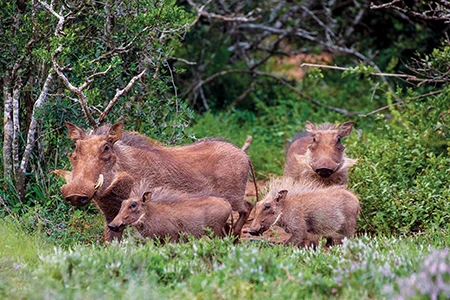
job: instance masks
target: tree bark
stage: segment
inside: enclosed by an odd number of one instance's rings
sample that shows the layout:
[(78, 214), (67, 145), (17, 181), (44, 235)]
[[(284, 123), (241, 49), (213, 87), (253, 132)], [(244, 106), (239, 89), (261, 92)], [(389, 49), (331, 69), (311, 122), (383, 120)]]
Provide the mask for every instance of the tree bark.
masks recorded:
[(5, 77), (3, 89), (4, 99), (4, 134), (3, 153), (3, 157), (4, 179), (11, 179), (13, 175), (12, 149), (13, 133), (12, 104), (13, 102), (11, 92), (11, 80), (10, 75), (6, 75)]
[(31, 120), (27, 136), (27, 140), (24, 153), (22, 159), (20, 166), (20, 177), (25, 178), (25, 176), (30, 156), (35, 144), (36, 140), (36, 133), (38, 125), (38, 112), (47, 99), (50, 86), (52, 82), (53, 78), (53, 72), (50, 72), (48, 75), (40, 94), (36, 102), (34, 103), (32, 117), (31, 115)]

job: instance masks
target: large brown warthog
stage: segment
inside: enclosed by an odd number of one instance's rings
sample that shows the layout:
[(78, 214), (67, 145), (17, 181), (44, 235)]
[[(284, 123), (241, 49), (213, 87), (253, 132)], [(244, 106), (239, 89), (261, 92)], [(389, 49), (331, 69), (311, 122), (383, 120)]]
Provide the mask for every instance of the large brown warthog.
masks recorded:
[(345, 156), (345, 148), (341, 142), (341, 139), (347, 136), (351, 133), (353, 126), (353, 122), (348, 122), (341, 125), (335, 125), (327, 123), (316, 125), (306, 120), (306, 135), (300, 134), (289, 146), (286, 157), (284, 175), (295, 180), (308, 180), (324, 186), (339, 185), (346, 185), (348, 182), (348, 169), (358, 161)]
[(187, 234), (198, 238), (211, 232), (216, 236), (222, 237), (226, 235), (229, 229), (227, 221), (232, 212), (230, 204), (222, 198), (214, 197), (213, 196), (189, 195), (163, 188), (153, 189), (150, 193), (147, 183), (143, 182), (133, 189), (131, 197), (123, 202), (119, 213), (108, 226), (112, 231), (121, 231), (126, 226), (134, 226), (143, 237), (164, 240), (167, 236), (172, 241), (178, 241), (181, 234)]
[(292, 179), (284, 177), (283, 179), (273, 180), (269, 183), (269, 191), (263, 200), (257, 203), (254, 219), (248, 232), (253, 235), (258, 235), (269, 229), (273, 225), (277, 225), (281, 227), (288, 233), (292, 234), (291, 238), (286, 241), (287, 244), (292, 244), (304, 247), (307, 240), (314, 245), (316, 241), (310, 239), (315, 236), (322, 236), (327, 238), (327, 246), (332, 246), (335, 242), (340, 244), (344, 237), (351, 237), (355, 232), (357, 217), (360, 210), (359, 202), (356, 196), (344, 188), (338, 186), (325, 188), (319, 188), (311, 184), (296, 184)]
[[(115, 197), (115, 201), (110, 201), (109, 195), (104, 195), (105, 190), (109, 190), (120, 172), (124, 172), (136, 180), (146, 179), (154, 187), (164, 186), (171, 189), (193, 194), (201, 192), (212, 194), (225, 199), (230, 203), (233, 210), (239, 212), (239, 218), (234, 225), (233, 229), (234, 235), (239, 236), (242, 228), (252, 208), (252, 204), (244, 199), (245, 189), (249, 172), (252, 168), (249, 158), (242, 150), (230, 143), (218, 140), (206, 139), (186, 146), (166, 147), (156, 144), (145, 137), (137, 133), (123, 131), (123, 123), (118, 123), (111, 126), (103, 126), (92, 132), (88, 133), (70, 123), (66, 123), (69, 131), (69, 137), (76, 141), (75, 150), (70, 156), (72, 168), (70, 181), (63, 185), (61, 190), (65, 199), (72, 205), (86, 205), (93, 199), (100, 208), (105, 217), (106, 224), (110, 223), (118, 213), (122, 201), (128, 198), (130, 191), (110, 194)], [(121, 238), (123, 232), (114, 233), (105, 225), (105, 239), (109, 241), (116, 237)]]

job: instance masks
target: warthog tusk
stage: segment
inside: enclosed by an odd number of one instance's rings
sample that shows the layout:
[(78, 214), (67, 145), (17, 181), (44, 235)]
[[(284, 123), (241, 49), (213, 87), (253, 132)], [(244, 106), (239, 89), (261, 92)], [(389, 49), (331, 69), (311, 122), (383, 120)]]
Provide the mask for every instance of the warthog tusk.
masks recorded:
[(271, 226), (274, 226), (279, 220), (282, 214), (281, 212), (277, 217), (276, 219)]
[(145, 217), (145, 213), (143, 213), (138, 219), (138, 220), (130, 224), (130, 226), (134, 226), (141, 222), (141, 220)]
[(102, 187), (104, 178), (102, 174), (100, 174), (96, 185), (95, 184), (94, 190), (96, 191)]

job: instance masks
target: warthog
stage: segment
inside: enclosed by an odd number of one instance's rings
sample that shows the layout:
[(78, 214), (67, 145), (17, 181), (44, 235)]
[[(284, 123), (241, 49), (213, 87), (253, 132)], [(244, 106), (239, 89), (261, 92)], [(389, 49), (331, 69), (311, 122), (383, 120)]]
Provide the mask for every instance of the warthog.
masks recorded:
[(120, 231), (126, 226), (134, 226), (143, 237), (164, 240), (167, 236), (172, 241), (178, 241), (180, 234), (187, 234), (198, 238), (211, 232), (216, 236), (223, 237), (228, 233), (229, 229), (227, 221), (232, 212), (230, 204), (222, 198), (212, 196), (190, 195), (185, 194), (163, 188), (158, 188), (151, 191), (147, 191), (150, 187), (144, 183), (133, 189), (131, 197), (123, 202), (119, 213), (108, 226), (112, 231)]
[(258, 235), (269, 229), (273, 225), (277, 225), (281, 227), (288, 233), (292, 234), (291, 238), (286, 241), (287, 244), (292, 244), (304, 247), (308, 241), (314, 245), (317, 241), (309, 239), (316, 236), (323, 236), (327, 238), (327, 246), (332, 246), (335, 242), (340, 244), (344, 237), (351, 237), (355, 232), (357, 217), (360, 210), (358, 198), (352, 193), (346, 189), (338, 186), (325, 188), (319, 188), (311, 184), (306, 183), (299, 185), (290, 178), (282, 178), (284, 179), (272, 180), (269, 184), (269, 191), (263, 200), (257, 203), (254, 219), (248, 232), (253, 235)]
[[(254, 174), (253, 168), (248, 157), (241, 149), (230, 143), (218, 140), (210, 139), (201, 140), (195, 143), (183, 146), (167, 147), (156, 144), (138, 133), (123, 131), (123, 122), (110, 126), (103, 126), (92, 132), (87, 133), (73, 124), (66, 122), (70, 138), (76, 141), (75, 150), (69, 155), (72, 168), (70, 181), (61, 188), (62, 195), (70, 204), (79, 206), (88, 204), (92, 199), (97, 203), (105, 217), (106, 224), (110, 223), (116, 216), (121, 206), (121, 202), (129, 197), (129, 193), (113, 194), (117, 201), (112, 201), (104, 193), (116, 179), (118, 173), (123, 172), (136, 180), (146, 179), (154, 187), (164, 186), (171, 189), (193, 194), (205, 191), (225, 199), (230, 203), (233, 210), (239, 212), (239, 217), (233, 228), (234, 235), (239, 237), (242, 228), (252, 208), (252, 204), (244, 199), (245, 189), (250, 170)], [(105, 240), (110, 241), (114, 238), (121, 238), (122, 232), (115, 233), (111, 232), (109, 227), (105, 226)]]
[(341, 125), (335, 125), (327, 123), (316, 125), (306, 120), (306, 135), (300, 133), (296, 139), (291, 143), (288, 149), (285, 164), (284, 175), (292, 178), (296, 180), (309, 180), (323, 186), (340, 185), (346, 185), (348, 182), (348, 169), (352, 166), (357, 163), (357, 160), (346, 157), (344, 145), (341, 143), (341, 139), (347, 136), (351, 133), (353, 126), (353, 122), (348, 122)]

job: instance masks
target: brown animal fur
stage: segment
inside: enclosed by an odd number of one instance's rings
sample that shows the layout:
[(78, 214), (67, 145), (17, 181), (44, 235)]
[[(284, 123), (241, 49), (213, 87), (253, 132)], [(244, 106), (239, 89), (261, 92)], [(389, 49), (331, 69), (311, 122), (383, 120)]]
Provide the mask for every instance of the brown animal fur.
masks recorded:
[(172, 241), (178, 241), (181, 234), (187, 234), (198, 238), (209, 233), (208, 229), (216, 236), (222, 237), (226, 235), (228, 231), (228, 226), (227, 221), (232, 212), (230, 204), (222, 198), (198, 195), (194, 196), (162, 188), (155, 189), (151, 192), (146, 192), (149, 188), (147, 183), (141, 183), (138, 187), (133, 189), (132, 196), (123, 202), (119, 213), (108, 226), (111, 230), (116, 231), (122, 230), (126, 226), (134, 226), (143, 237), (164, 240), (167, 236)]
[(358, 162), (357, 160), (346, 157), (345, 153), (345, 149), (340, 140), (344, 137), (349, 135), (353, 127), (353, 122), (348, 122), (341, 125), (335, 125), (327, 123), (316, 125), (306, 120), (306, 129), (307, 135), (300, 134), (290, 145), (287, 152), (284, 175), (295, 180), (307, 180), (323, 186), (340, 185), (347, 185), (348, 181), (348, 169)]
[[(61, 187), (61, 192), (68, 202), (73, 205), (86, 205), (93, 199), (101, 209), (107, 224), (114, 219), (120, 208), (121, 200), (128, 199), (128, 194), (115, 195), (119, 201), (110, 201), (108, 195), (104, 196), (105, 189), (112, 183), (118, 172), (125, 172), (135, 180), (146, 179), (155, 187), (163, 186), (188, 193), (197, 193), (201, 191), (205, 191), (227, 200), (231, 205), (233, 210), (239, 212), (239, 218), (234, 225), (234, 235), (239, 236), (242, 228), (252, 208), (252, 204), (244, 199), (245, 189), (249, 172), (252, 168), (249, 158), (243, 151), (231, 143), (215, 140), (202, 140), (189, 145), (173, 147), (166, 147), (156, 144), (141, 134), (123, 131), (123, 123), (118, 123), (111, 126), (103, 126), (91, 133), (86, 133), (81, 129), (70, 123), (66, 123), (69, 130), (69, 137), (76, 141), (75, 151), (69, 156), (72, 166), (71, 181)], [(108, 234), (109, 228), (105, 227), (105, 240), (110, 241), (110, 236), (116, 236), (112, 233)]]
[(355, 232), (357, 216), (360, 210), (359, 202), (356, 196), (344, 188), (340, 187), (318, 188), (313, 184), (298, 184), (290, 178), (281, 178), (283, 179), (272, 180), (269, 184), (269, 191), (263, 200), (257, 203), (256, 208), (255, 216), (250, 228), (249, 233), (253, 235), (260, 234), (268, 229), (273, 225), (277, 225), (281, 227), (288, 233), (292, 234), (291, 238), (285, 243), (297, 245), (304, 247), (309, 238), (309, 234), (327, 237), (327, 245), (330, 246), (335, 242), (340, 243), (344, 237), (351, 237)]

